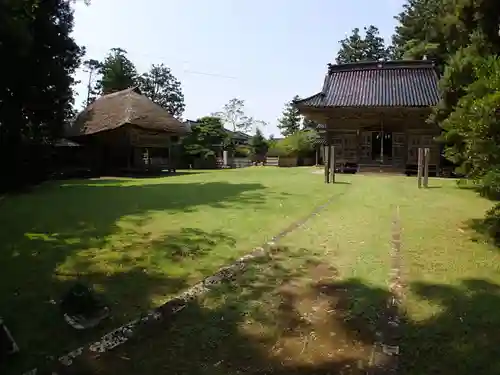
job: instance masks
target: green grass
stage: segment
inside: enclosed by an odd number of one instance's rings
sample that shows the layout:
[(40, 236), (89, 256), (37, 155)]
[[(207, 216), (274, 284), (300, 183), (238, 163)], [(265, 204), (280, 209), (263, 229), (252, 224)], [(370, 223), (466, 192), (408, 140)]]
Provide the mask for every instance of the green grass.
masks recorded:
[[(281, 252), (273, 255), (272, 260), (255, 265), (237, 280), (237, 285), (225, 285), (183, 311), (175, 320), (146, 340), (133, 342), (86, 365), (90, 373), (156, 374), (165, 373), (236, 374), (240, 373), (305, 374), (347, 373), (364, 374), (367, 366), (366, 353), (361, 348), (371, 345), (374, 341), (373, 332), (378, 323), (377, 316), (388, 297), (387, 287), (392, 220), (399, 206), (402, 231), (403, 274), (406, 287), (403, 310), (400, 371), (405, 374), (446, 374), (455, 375), (500, 373), (500, 339), (496, 331), (500, 321), (500, 252), (470, 228), (470, 224), (481, 218), (493, 202), (478, 197), (472, 190), (459, 189), (453, 180), (431, 179), (431, 188), (418, 190), (415, 178), (370, 176), (341, 176), (343, 191), (326, 211), (280, 241)], [(302, 325), (311, 315), (300, 310), (304, 302), (313, 306), (317, 305), (335, 311), (329, 316), (323, 316), (320, 327), (313, 318), (307, 328)], [(329, 343), (323, 340), (325, 331), (341, 335), (342, 353), (334, 350), (330, 354), (317, 357)], [(314, 341), (304, 340), (304, 336), (313, 334), (320, 339)], [(318, 286), (328, 288), (317, 294), (311, 294)], [(289, 330), (300, 333), (290, 338)], [(336, 345), (338, 338), (331, 338)]]
[[(98, 285), (113, 302), (116, 315), (125, 310), (127, 318), (143, 307), (158, 304), (163, 297), (199, 278), (218, 263), (224, 263), (274, 235), (333, 195), (334, 201), (325, 211), (279, 241), (280, 250), (269, 259), (253, 265), (232, 284), (225, 284), (192, 305), (143, 340), (135, 340), (83, 366), (82, 373), (215, 374), (261, 373), (288, 374), (365, 373), (379, 315), (388, 297), (389, 257), (392, 221), (398, 208), (402, 230), (402, 264), (405, 289), (401, 346), (401, 372), (407, 374), (500, 374), (500, 339), (496, 332), (500, 318), (500, 251), (471, 228), (493, 204), (468, 189), (458, 189), (454, 180), (430, 179), (431, 189), (417, 189), (415, 178), (376, 176), (338, 176), (340, 184), (324, 186), (321, 175), (314, 175), (307, 169), (252, 168), (247, 170), (213, 172), (160, 180), (97, 181), (94, 187), (79, 183), (45, 188), (35, 194), (7, 199), (1, 206), (14, 220), (1, 216), (7, 244), (18, 243), (25, 255), (1, 255), (2, 264), (9, 261), (7, 285), (34, 285), (31, 298), (39, 302), (47, 319), (57, 317), (53, 306), (43, 304), (35, 291), (53, 290), (59, 292), (69, 281), (54, 274), (54, 270), (88, 272), (85, 276)], [(69, 204), (59, 208), (59, 229), (45, 230), (42, 237), (26, 237), (25, 233), (41, 233), (39, 229), (28, 229), (45, 217), (46, 225), (55, 225), (55, 216), (35, 214), (42, 206), (53, 207), (45, 198), (57, 196), (63, 202), (73, 201), (75, 195), (102, 202), (99, 207), (93, 207), (81, 199), (76, 204), (80, 215)], [(94, 228), (79, 236), (83, 242), (59, 243), (68, 238), (69, 211), (87, 223), (93, 211)], [(30, 243), (47, 252), (50, 259), (36, 264), (41, 252), (34, 255)], [(36, 283), (37, 276), (23, 270), (20, 261), (30, 266), (43, 283)], [(56, 328), (75, 335), (58, 320)], [(142, 209), (137, 209), (131, 196), (137, 196)], [(7, 288), (2, 283), (0, 290), (5, 296)], [(11, 305), (17, 296), (7, 295)]]
[(473, 190), (458, 188), (454, 179), (431, 179), (430, 189), (417, 189), (415, 178), (395, 177), (355, 176), (349, 189), (338, 205), (334, 205), (328, 213), (320, 216), (303, 232), (295, 232), (284, 241), (309, 249), (322, 249), (337, 267), (342, 278), (359, 283), (354, 293), (353, 313), (363, 315), (371, 322), (377, 305), (386, 298), (391, 222), (398, 206), (402, 231), (402, 271), (406, 288), (404, 304), (404, 320), (401, 344), (401, 372), (407, 374), (451, 374), (455, 375), (500, 373), (500, 339), (496, 332), (500, 318), (500, 250), (472, 229), (494, 203), (478, 196)]
[[(248, 168), (248, 169), (201, 172), (162, 178), (132, 179), (105, 179), (48, 183), (31, 193), (7, 197), (0, 204), (0, 263), (2, 271), (0, 287), (1, 315), (5, 320), (23, 351), (13, 361), (12, 368), (28, 367), (50, 355), (57, 355), (137, 316), (140, 312), (160, 304), (171, 296), (231, 261), (265, 242), (333, 195), (341, 193), (347, 186), (324, 186), (321, 175), (313, 175), (309, 169)], [(112, 318), (104, 322), (100, 328), (89, 332), (76, 332), (64, 323), (56, 302), (75, 280), (81, 280), (94, 286), (111, 306)]]

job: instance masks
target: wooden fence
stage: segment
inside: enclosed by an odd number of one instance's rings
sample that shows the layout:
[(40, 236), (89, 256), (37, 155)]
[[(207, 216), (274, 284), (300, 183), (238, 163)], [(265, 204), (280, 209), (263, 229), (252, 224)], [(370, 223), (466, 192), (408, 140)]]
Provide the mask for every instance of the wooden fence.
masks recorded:
[(266, 165), (269, 166), (279, 166), (279, 157), (267, 157), (266, 160)]
[(252, 162), (250, 158), (234, 158), (229, 160), (229, 164), (231, 168), (241, 168), (248, 167), (252, 165)]

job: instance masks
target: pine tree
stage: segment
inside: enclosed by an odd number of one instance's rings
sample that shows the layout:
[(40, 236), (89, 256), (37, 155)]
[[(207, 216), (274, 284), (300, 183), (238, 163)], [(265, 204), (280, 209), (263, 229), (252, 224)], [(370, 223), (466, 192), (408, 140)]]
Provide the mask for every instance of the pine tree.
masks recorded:
[(264, 136), (259, 128), (257, 128), (256, 131), (255, 135), (251, 138), (250, 142), (250, 146), (252, 150), (252, 153), (254, 156), (261, 157), (265, 155), (268, 149), (268, 143)]
[(127, 57), (127, 52), (120, 48), (112, 48), (110, 52), (103, 63), (101, 64), (100, 69), (101, 78), (97, 83), (97, 88), (101, 94), (105, 95), (114, 92), (123, 90), (135, 86), (138, 82), (138, 78), (137, 71), (134, 65)]
[(165, 109), (172, 115), (177, 118), (181, 116), (185, 109), (184, 98), (181, 87), (180, 81), (176, 79), (176, 78), (168, 67), (162, 64), (158, 65), (153, 64), (148, 72), (141, 75), (138, 81), (142, 93), (151, 99), (151, 100)]
[(365, 34), (364, 38), (361, 36), (359, 28), (352, 29), (352, 35), (340, 41), (341, 46), (337, 54), (336, 61), (337, 64), (353, 63), (367, 61), (377, 61), (388, 60), (390, 55), (389, 51), (385, 46), (384, 39), (380, 37), (378, 28), (372, 25), (364, 28)]
[(72, 3), (65, 0), (42, 1), (34, 0), (24, 1), (1, 1), (0, 7), (0, 66), (2, 73), (0, 77), (0, 164), (3, 176), (0, 182), (0, 190), (8, 184), (16, 185), (42, 178), (43, 171), (41, 147), (32, 147), (49, 143), (62, 136), (64, 125), (72, 116), (74, 74), (79, 65), (84, 51), (75, 42), (71, 35), (73, 28), (73, 16)]
[(300, 130), (301, 124), (301, 116), (298, 110), (294, 104), (294, 102), (300, 99), (299, 96), (295, 96), (292, 101), (287, 103), (281, 117), (278, 122), (278, 126), (283, 136), (288, 136), (295, 133)]

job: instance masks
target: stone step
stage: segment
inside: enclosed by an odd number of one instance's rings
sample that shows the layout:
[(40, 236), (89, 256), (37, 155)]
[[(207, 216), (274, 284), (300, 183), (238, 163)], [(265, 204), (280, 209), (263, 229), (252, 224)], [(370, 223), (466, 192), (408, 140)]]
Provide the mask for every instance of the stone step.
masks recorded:
[(360, 164), (359, 167), (359, 172), (357, 173), (375, 173), (404, 174), (405, 170), (403, 167), (398, 167), (390, 165), (382, 165), (378, 164), (378, 165), (374, 164), (368, 165), (364, 164)]

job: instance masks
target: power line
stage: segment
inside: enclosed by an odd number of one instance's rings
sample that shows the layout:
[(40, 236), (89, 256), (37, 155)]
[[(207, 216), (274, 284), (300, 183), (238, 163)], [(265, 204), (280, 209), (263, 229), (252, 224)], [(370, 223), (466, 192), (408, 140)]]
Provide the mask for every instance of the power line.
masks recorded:
[[(173, 57), (155, 55), (148, 53), (133, 51), (125, 49), (128, 54), (137, 56), (144, 57), (154, 60), (167, 61), (172, 60), (176, 60), (183, 64), (191, 64), (191, 62), (187, 60), (182, 60), (172, 56)], [(183, 72), (189, 74), (200, 75), (221, 78), (236, 80), (240, 78), (235, 76), (227, 75), (218, 73), (186, 69), (182, 69)], [(103, 46), (91, 45), (90, 47), (95, 50), (95, 49), (100, 50), (101, 53), (105, 55), (112, 48), (107, 48)], [(89, 48), (89, 45), (84, 46)], [(80, 70), (84, 68), (79, 68)]]

